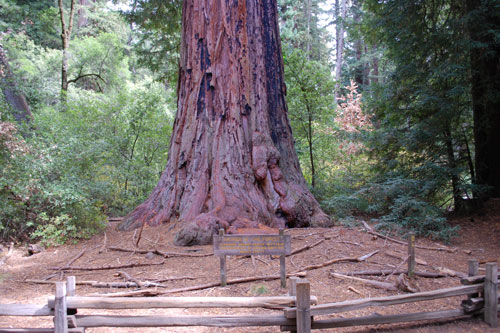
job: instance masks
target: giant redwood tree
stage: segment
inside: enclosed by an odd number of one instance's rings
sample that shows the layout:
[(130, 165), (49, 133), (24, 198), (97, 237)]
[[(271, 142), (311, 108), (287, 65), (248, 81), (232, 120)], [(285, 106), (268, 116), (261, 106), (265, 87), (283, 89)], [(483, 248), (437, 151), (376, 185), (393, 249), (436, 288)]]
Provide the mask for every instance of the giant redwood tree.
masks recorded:
[(322, 225), (330, 221), (309, 191), (300, 169), (287, 116), (282, 58), (279, 34), (276, 0), (185, 0), (183, 4), (182, 35), (178, 88), (178, 108), (169, 150), (167, 167), (149, 198), (126, 216), (119, 229), (126, 230), (148, 224), (154, 226), (177, 219), (182, 222), (182, 229), (176, 234), (176, 245), (208, 244), (218, 229), (223, 228), (230, 232), (239, 228), (252, 227), (262, 224), (272, 227)]

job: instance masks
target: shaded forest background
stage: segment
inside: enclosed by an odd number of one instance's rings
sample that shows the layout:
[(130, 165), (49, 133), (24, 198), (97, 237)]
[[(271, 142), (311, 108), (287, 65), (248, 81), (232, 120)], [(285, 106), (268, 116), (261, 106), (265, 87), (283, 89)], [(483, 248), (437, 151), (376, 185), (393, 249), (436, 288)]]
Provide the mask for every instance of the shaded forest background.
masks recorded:
[[(447, 214), (477, 208), (482, 199), (499, 195), (498, 175), (490, 179), (483, 165), (499, 165), (494, 142), (478, 146), (477, 137), (491, 137), (499, 124), (500, 79), (498, 65), (500, 42), (500, 1), (470, 0), (458, 3), (450, 0), (405, 1), (349, 0), (278, 0), (287, 89), (288, 112), (303, 173), (323, 209), (337, 221), (350, 225), (360, 213), (373, 219), (379, 229), (400, 232), (412, 230), (421, 235), (448, 240), (457, 231), (446, 223)], [(0, 71), (2, 92), (0, 99), (0, 238), (4, 240), (40, 240), (47, 244), (59, 244), (72, 239), (85, 238), (103, 229), (107, 216), (122, 216), (142, 202), (155, 186), (166, 162), (172, 125), (176, 109), (177, 68), (182, 1), (143, 0), (125, 1), (77, 0), (0, 0)]]

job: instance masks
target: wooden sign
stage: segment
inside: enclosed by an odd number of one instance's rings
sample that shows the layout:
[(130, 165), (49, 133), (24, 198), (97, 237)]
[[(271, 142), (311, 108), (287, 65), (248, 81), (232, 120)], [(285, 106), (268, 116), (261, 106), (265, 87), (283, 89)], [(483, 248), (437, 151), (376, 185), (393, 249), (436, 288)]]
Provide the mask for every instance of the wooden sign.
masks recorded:
[(291, 239), (290, 235), (284, 235), (284, 231), (281, 229), (277, 235), (262, 234), (258, 235), (224, 235), (224, 230), (220, 229), (218, 235), (214, 235), (214, 254), (220, 257), (220, 264), (221, 286), (227, 285), (226, 266), (226, 255), (280, 255), (280, 266), (281, 288), (286, 287), (285, 256), (291, 253)]
[(290, 241), (290, 235), (274, 235), (264, 234), (262, 235), (214, 235), (214, 254), (218, 256), (225, 255), (285, 255), (290, 254), (291, 250)]

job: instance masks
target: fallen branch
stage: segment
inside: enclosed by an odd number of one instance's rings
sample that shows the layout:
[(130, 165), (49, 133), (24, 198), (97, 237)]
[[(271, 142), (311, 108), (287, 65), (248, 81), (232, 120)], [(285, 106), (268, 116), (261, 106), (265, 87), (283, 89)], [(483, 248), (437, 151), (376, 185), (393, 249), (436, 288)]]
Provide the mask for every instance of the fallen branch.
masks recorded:
[(142, 234), (145, 224), (146, 223), (143, 223), (140, 229), (138, 237), (135, 243), (135, 247), (138, 247)]
[(396, 271), (401, 268), (402, 265), (407, 262), (407, 261), (410, 257), (411, 256), (407, 256), (393, 271), (393, 272), (390, 273), (385, 279), (386, 282), (393, 274), (395, 274)]
[[(176, 293), (182, 292), (199, 290), (211, 288), (220, 286), (220, 281), (215, 282), (192, 286), (181, 288), (160, 291), (148, 289), (140, 290), (136, 291), (115, 293), (107, 294), (96, 294), (92, 296), (120, 297), (147, 296), (155, 296)], [(280, 279), (280, 275), (272, 275), (268, 276), (259, 276), (249, 277), (227, 280), (227, 285), (244, 283), (248, 282), (259, 281), (264, 281), (275, 280)], [(294, 274), (287, 274), (287, 277), (296, 276), (305, 277), (305, 273), (298, 273)]]
[(128, 282), (132, 282), (138, 286), (136, 287), (140, 287), (139, 288), (143, 287), (142, 282), (141, 282), (135, 278), (131, 276), (131, 275), (124, 271), (118, 271), (117, 274), (122, 277)]
[(52, 267), (48, 269), (52, 270), (58, 270), (63, 271), (61, 270), (67, 271), (69, 270), (74, 271), (89, 271), (104, 270), (119, 269), (126, 268), (139, 267), (155, 265), (161, 265), (165, 263), (165, 261), (161, 261), (163, 262), (155, 263), (136, 263), (121, 265), (117, 265), (115, 266), (111, 265), (107, 265), (99, 267), (79, 267), (75, 266), (71, 267), (62, 267), (64, 268), (56, 267)]
[(303, 235), (292, 235), (291, 237), (294, 239), (302, 239), (312, 236), (320, 234), (324, 234), (324, 231), (319, 231), (321, 232), (315, 232)]
[[(429, 265), (426, 261), (416, 258), (415, 261), (418, 264), (424, 266), (429, 267), (441, 273), (451, 277), (456, 277), (463, 278), (468, 276), (464, 273), (460, 272), (444, 267)], [(394, 253), (390, 251), (384, 251), (384, 255), (385, 254), (391, 257), (397, 258), (401, 258), (401, 256), (396, 253)]]
[[(84, 285), (99, 288), (107, 287), (110, 288), (129, 288), (140, 287), (136, 282), (108, 282), (88, 280), (77, 280), (75, 285)], [(165, 278), (160, 280), (150, 281), (149, 280), (140, 282), (140, 286), (145, 287), (154, 287), (167, 288), (168, 286), (160, 283), (175, 280), (193, 280), (197, 278), (189, 276), (185, 276), (183, 277), (175, 277)], [(55, 284), (60, 281), (52, 281), (32, 279), (17, 281), (22, 283), (45, 284)]]
[(340, 274), (331, 272), (330, 275), (333, 277), (357, 281), (377, 288), (392, 291), (396, 291), (398, 290), (396, 286), (394, 284), (372, 280), (364, 279)]
[(72, 265), (73, 263), (84, 255), (87, 249), (88, 248), (84, 248), (84, 249), (68, 262), (65, 266), (66, 267), (68, 267)]
[(293, 255), (301, 252), (312, 248), (324, 242), (324, 239), (322, 239), (317, 242), (313, 244), (308, 244), (302, 247), (292, 251), (291, 253), (286, 256), (291, 256)]
[[(364, 271), (342, 272), (338, 274), (340, 274), (350, 276), (358, 275), (362, 276), (366, 275), (379, 276), (386, 276), (392, 273), (393, 274), (407, 274), (407, 270), (395, 270), (397, 271), (391, 270), (366, 270)], [(439, 278), (448, 277), (448, 275), (447, 274), (427, 272), (423, 271), (416, 271), (413, 273), (417, 276), (425, 278)]]
[(333, 243), (342, 243), (347, 244), (354, 245), (358, 246), (363, 247), (363, 245), (359, 243), (347, 241), (330, 241)]
[[(405, 259), (400, 254), (390, 251), (384, 251), (383, 253), (388, 256), (391, 257), (399, 259)], [(415, 258), (415, 262), (420, 265), (425, 266), (430, 266), (427, 262), (421, 259), (417, 258)]]
[[(371, 230), (366, 229), (368, 233), (382, 238), (395, 243), (403, 245), (407, 245), (407, 242), (401, 241)], [(439, 251), (445, 251), (451, 253), (453, 253), (457, 251), (457, 249), (452, 249), (445, 247), (430, 247), (417, 245), (414, 247), (421, 249)]]
[[(133, 288), (140, 287), (134, 282), (114, 282), (92, 281), (75, 281), (76, 285), (82, 285), (89, 286), (97, 288)], [(55, 284), (60, 281), (50, 281), (40, 280), (28, 279), (24, 281), (19, 281), (24, 283), (45, 284)], [(149, 281), (145, 281), (140, 284), (146, 287), (158, 287), (165, 288), (168, 286), (158, 283)]]
[(353, 292), (359, 295), (361, 295), (361, 292), (354, 288), (355, 287), (350, 286), (346, 289)]
[(201, 278), (204, 278), (202, 277), (185, 276), (181, 276), (179, 277), (170, 277), (159, 279), (154, 280), (154, 281), (159, 283), (163, 282), (179, 280), (193, 280)]
[(327, 261), (323, 263), (307, 266), (299, 270), (299, 272), (312, 270), (328, 266), (335, 263), (342, 262), (361, 262), (371, 257), (379, 252), (379, 250), (377, 250), (362, 256), (358, 257), (350, 257), (338, 258)]
[(367, 231), (373, 231), (373, 229), (363, 220), (361, 220), (361, 222)]
[(202, 254), (187, 253), (169, 252), (162, 252), (156, 249), (150, 250), (130, 249), (113, 246), (111, 246), (107, 248), (110, 250), (123, 252), (127, 252), (145, 254), (152, 252), (151, 253), (162, 256), (166, 258), (178, 256), (191, 257), (206, 257), (214, 255), (212, 254), (214, 253)]

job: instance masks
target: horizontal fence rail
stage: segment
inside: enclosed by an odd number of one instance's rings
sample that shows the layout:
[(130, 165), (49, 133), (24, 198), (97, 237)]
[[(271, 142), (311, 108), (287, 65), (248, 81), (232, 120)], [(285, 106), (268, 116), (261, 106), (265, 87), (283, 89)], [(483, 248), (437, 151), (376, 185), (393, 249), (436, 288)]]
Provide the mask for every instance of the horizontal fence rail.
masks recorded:
[[(273, 309), (280, 309), (295, 305), (295, 296), (254, 297), (139, 297), (135, 298), (125, 297), (94, 297), (68, 296), (66, 298), (67, 308), (78, 309), (134, 309), (157, 308), (254, 308), (259, 307)], [(54, 307), (54, 298), (50, 298), (48, 302), (49, 307)], [(311, 304), (317, 304), (317, 297), (312, 296), (311, 299)]]
[(275, 326), (288, 325), (294, 325), (295, 321), (284, 317), (283, 315), (263, 315), (241, 316), (126, 316), (76, 315), (76, 320), (77, 326), (88, 327), (166, 327), (189, 326), (227, 327)]
[(0, 304), (0, 316), (53, 316), (54, 314), (53, 308), (50, 307), (46, 304)]
[[(469, 286), (462, 286), (424, 292), (415, 293), (407, 295), (385, 296), (386, 297), (367, 298), (340, 302), (323, 304), (314, 306), (311, 307), (311, 316), (330, 314), (334, 313), (345, 312), (376, 306), (385, 306), (432, 300), (442, 298), (465, 295), (483, 291), (483, 285), (471, 285)], [(296, 318), (296, 308), (289, 308), (284, 310), (285, 316), (288, 318)]]

